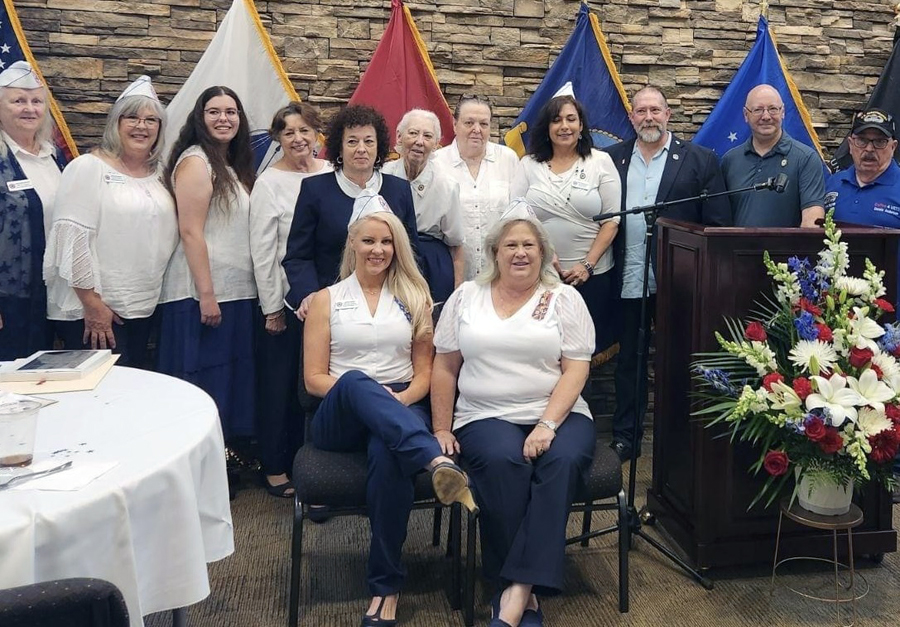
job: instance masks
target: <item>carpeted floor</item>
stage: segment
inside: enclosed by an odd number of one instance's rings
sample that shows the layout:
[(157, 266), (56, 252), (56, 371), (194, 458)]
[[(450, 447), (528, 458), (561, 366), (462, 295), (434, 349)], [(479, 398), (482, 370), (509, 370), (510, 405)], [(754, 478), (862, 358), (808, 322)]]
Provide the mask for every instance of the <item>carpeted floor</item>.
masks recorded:
[[(827, 568), (802, 571), (796, 568), (778, 577), (775, 593), (770, 595), (770, 566), (712, 571), (715, 589), (709, 592), (693, 582), (640, 538), (630, 554), (631, 611), (623, 616), (617, 610), (617, 558), (614, 534), (592, 540), (589, 548), (568, 547), (567, 591), (560, 597), (543, 600), (547, 627), (616, 625), (705, 627), (838, 625), (834, 605), (803, 599), (786, 590), (789, 585), (819, 592), (823, 597), (833, 593), (833, 577)], [(231, 557), (210, 565), (211, 596), (189, 609), (188, 624), (192, 627), (282, 627), (286, 626), (292, 501), (270, 497), (262, 488), (245, 484), (232, 504), (236, 551)], [(356, 627), (369, 599), (364, 580), (368, 527), (365, 518), (342, 517), (320, 525), (306, 524), (301, 590), (301, 626), (306, 627)], [(449, 564), (441, 548), (431, 547), (431, 511), (413, 512), (404, 556), (409, 572), (408, 583), (401, 597), (400, 624), (412, 627), (463, 626), (461, 614), (450, 609), (444, 588), (449, 578)], [(870, 593), (858, 603), (858, 625), (893, 627), (900, 619), (900, 555), (888, 554), (879, 566), (862, 560), (856, 566), (870, 585)], [(643, 503), (651, 467), (649, 458), (641, 458), (638, 475), (637, 504)], [(476, 588), (476, 625), (487, 625), (489, 614), (480, 584)], [(167, 627), (172, 621), (168, 613), (149, 616), (146, 627)], [(600, 526), (612, 523), (612, 513), (594, 515)], [(580, 515), (571, 515), (570, 526), (573, 536), (580, 525)], [(895, 507), (894, 526), (898, 528), (900, 510)], [(843, 611), (844, 624), (849, 623), (848, 608)], [(660, 537), (657, 530), (647, 526), (648, 533)]]

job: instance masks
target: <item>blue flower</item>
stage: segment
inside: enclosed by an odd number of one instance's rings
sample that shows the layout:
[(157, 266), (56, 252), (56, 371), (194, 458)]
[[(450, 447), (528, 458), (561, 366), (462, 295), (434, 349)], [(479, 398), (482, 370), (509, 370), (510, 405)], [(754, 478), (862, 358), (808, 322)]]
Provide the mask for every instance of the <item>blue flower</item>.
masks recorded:
[(797, 330), (798, 334), (802, 340), (814, 341), (819, 337), (819, 330), (815, 325), (815, 321), (813, 315), (807, 311), (802, 311), (798, 317), (794, 319), (794, 325)]
[(896, 323), (883, 325), (885, 333), (879, 339), (877, 343), (880, 349), (884, 352), (891, 354), (900, 346), (900, 323)]
[(720, 369), (713, 369), (697, 366), (694, 370), (706, 383), (718, 392), (734, 397), (739, 397), (738, 390), (731, 382), (728, 374), (724, 371)]

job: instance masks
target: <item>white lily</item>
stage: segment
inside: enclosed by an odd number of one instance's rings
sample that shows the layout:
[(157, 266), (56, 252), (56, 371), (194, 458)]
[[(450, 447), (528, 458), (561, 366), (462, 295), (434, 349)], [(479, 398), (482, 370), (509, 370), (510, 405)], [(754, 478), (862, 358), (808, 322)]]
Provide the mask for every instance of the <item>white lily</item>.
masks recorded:
[(868, 317), (869, 307), (853, 307), (854, 317), (849, 320), (849, 328), (848, 339), (858, 348), (868, 348), (875, 352), (879, 350), (877, 344), (872, 340), (883, 335), (885, 331), (878, 323)]
[(847, 379), (839, 374), (834, 374), (828, 379), (818, 376), (810, 377), (816, 386), (817, 392), (810, 394), (806, 399), (806, 408), (809, 410), (821, 408), (826, 408), (829, 412), (828, 422), (834, 427), (840, 427), (847, 419), (855, 423), (858, 416), (856, 406), (860, 404), (860, 396), (856, 391), (847, 388)]
[(884, 403), (893, 399), (896, 393), (886, 384), (878, 379), (877, 375), (873, 369), (869, 368), (864, 371), (861, 376), (857, 379), (851, 376), (845, 377), (849, 387), (859, 395), (860, 400), (856, 405), (868, 405), (883, 413), (884, 411)]
[(771, 391), (766, 395), (771, 405), (772, 409), (783, 411), (786, 415), (802, 415), (802, 401), (793, 389), (782, 381), (771, 384)]
[(865, 407), (859, 411), (857, 422), (857, 430), (865, 438), (871, 437), (889, 429), (893, 428), (893, 423), (885, 416), (884, 412), (876, 409)]

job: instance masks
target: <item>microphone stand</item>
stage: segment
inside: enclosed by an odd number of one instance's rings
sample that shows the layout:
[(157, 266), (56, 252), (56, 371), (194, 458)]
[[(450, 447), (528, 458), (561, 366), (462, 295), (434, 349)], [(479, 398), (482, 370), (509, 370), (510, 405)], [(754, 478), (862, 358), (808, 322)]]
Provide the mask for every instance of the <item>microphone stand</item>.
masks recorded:
[[(649, 273), (651, 265), (652, 235), (660, 212), (672, 206), (723, 196), (766, 189), (778, 192), (783, 191), (785, 181), (770, 178), (765, 182), (742, 188), (709, 194), (704, 190), (697, 196), (665, 201), (612, 213), (595, 215), (592, 219), (598, 222), (615, 217), (633, 214), (643, 214), (646, 224), (641, 303), (637, 353), (639, 373), (648, 351), (649, 337), (648, 321), (649, 285)], [(633, 535), (641, 537), (706, 589), (711, 591), (714, 587), (714, 582), (693, 568), (671, 550), (655, 539), (647, 535), (642, 529), (642, 523), (651, 524), (656, 520), (644, 507), (639, 513), (635, 506), (638, 443), (632, 441), (627, 502), (629, 549), (633, 548)], [(634, 401), (635, 405), (632, 434), (638, 434), (643, 418), (642, 412), (641, 377), (637, 376), (634, 383)], [(591, 532), (580, 539), (586, 540), (615, 531), (622, 532), (617, 523), (611, 527)]]

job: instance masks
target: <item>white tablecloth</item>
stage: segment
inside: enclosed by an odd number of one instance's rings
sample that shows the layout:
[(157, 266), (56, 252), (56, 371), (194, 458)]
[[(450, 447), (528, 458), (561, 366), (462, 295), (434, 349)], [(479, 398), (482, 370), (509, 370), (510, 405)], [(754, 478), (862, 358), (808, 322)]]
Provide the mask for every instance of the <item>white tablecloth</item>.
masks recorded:
[(209, 594), (207, 563), (229, 556), (234, 549), (222, 434), (215, 403), (202, 390), (175, 378), (116, 366), (94, 391), (53, 395), (59, 402), (40, 411), (36, 443), (36, 460), (53, 452), (59, 457), (100, 462), (118, 461), (118, 465), (79, 491), (66, 492), (10, 489), (0, 492), (0, 589), (68, 577), (94, 577), (113, 582), (124, 594), (133, 627), (142, 627), (142, 615), (196, 604)]

